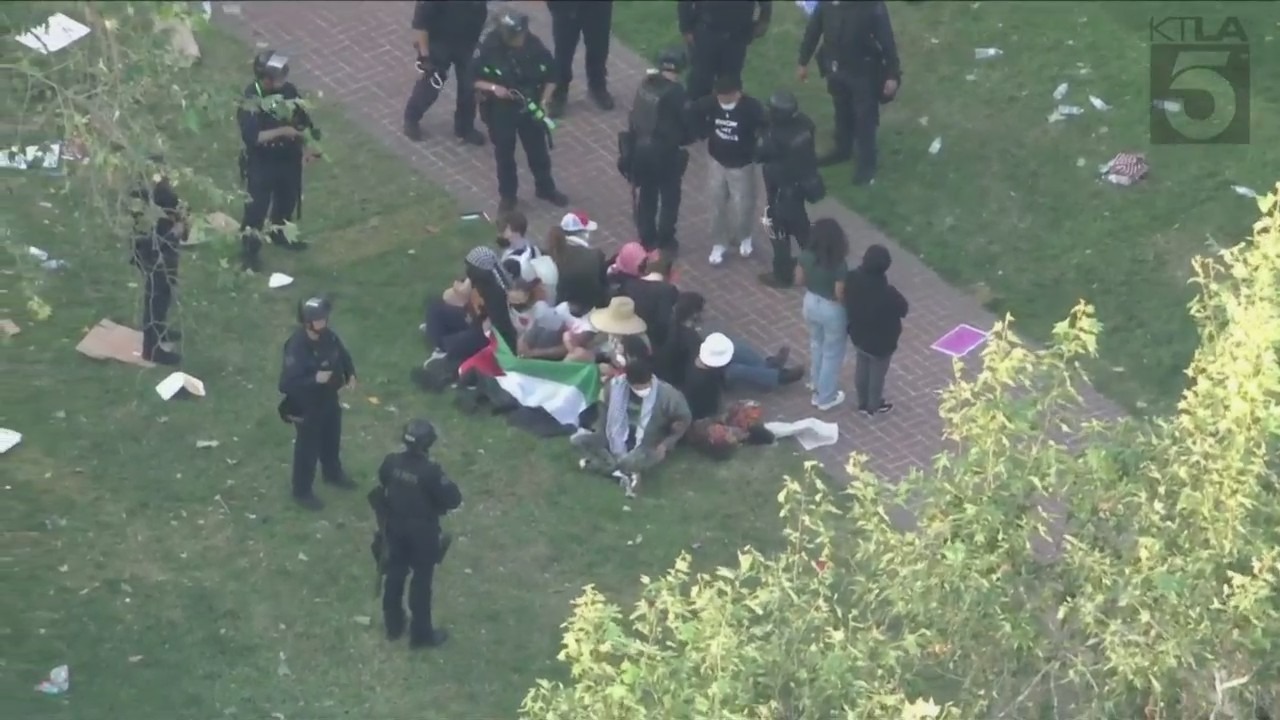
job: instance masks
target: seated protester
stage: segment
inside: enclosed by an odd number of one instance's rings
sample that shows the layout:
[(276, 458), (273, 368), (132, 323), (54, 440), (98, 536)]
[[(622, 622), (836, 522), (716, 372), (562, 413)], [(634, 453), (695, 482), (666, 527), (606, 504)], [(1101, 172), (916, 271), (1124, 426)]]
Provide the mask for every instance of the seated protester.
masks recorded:
[(480, 317), (508, 347), (514, 350), (517, 336), (514, 326), (507, 308), (507, 292), (512, 283), (512, 278), (501, 265), (498, 255), (490, 247), (478, 246), (469, 251), (464, 261), (465, 275), (471, 282), (473, 293), (478, 296), (477, 304), (481, 309)]
[(570, 329), (564, 332), (563, 339), (566, 350), (566, 354), (564, 358), (565, 362), (574, 362), (595, 363), (598, 355), (595, 346), (599, 335), (593, 331), (577, 331)]
[(654, 467), (667, 456), (688, 430), (692, 419), (686, 400), (679, 390), (655, 377), (648, 360), (640, 359), (628, 364), (625, 374), (613, 378), (605, 385), (600, 411), (601, 431), (580, 433), (571, 439), (571, 443), (582, 455), (579, 468), (601, 473), (618, 481), (629, 497), (634, 497), (640, 481), (640, 474)]
[(643, 273), (643, 264), (648, 254), (641, 243), (632, 241), (625, 244), (620, 248), (618, 253), (612, 258), (607, 272), (611, 295), (618, 295), (621, 287), (627, 280), (640, 278)]
[[(500, 260), (511, 276), (531, 280), (535, 278), (531, 264), (532, 260), (542, 255), (538, 247), (527, 239), (528, 222), (526, 217), (518, 211), (512, 211), (498, 221), (499, 232), (496, 241), (501, 251)], [(518, 268), (519, 272), (511, 272), (511, 268)]]
[(621, 373), (633, 357), (650, 354), (651, 347), (645, 337), (647, 325), (635, 312), (634, 302), (628, 297), (615, 297), (606, 308), (597, 309), (588, 314), (587, 319), (592, 328), (606, 337), (598, 345), (598, 360), (603, 380)]
[[(606, 273), (608, 265), (604, 253), (599, 249), (590, 247), (576, 237), (566, 234), (563, 221), (560, 228), (553, 227), (548, 233), (545, 245), (545, 256), (555, 262), (559, 276), (556, 298), (556, 305), (566, 305), (572, 314), (579, 317), (593, 309), (608, 306), (609, 294)], [(576, 215), (566, 215), (566, 223), (569, 218), (577, 219)]]
[(562, 339), (566, 322), (543, 298), (541, 285), (536, 281), (516, 280), (508, 292), (508, 304), (517, 335), (515, 354), (523, 358), (551, 360), (562, 360), (566, 352)]
[(698, 451), (716, 460), (727, 460), (741, 444), (770, 444), (774, 438), (764, 427), (760, 405), (753, 401), (737, 401), (722, 409), (722, 398), (725, 387), (725, 370), (732, 360), (735, 348), (733, 342), (722, 333), (713, 333), (702, 342), (697, 358), (687, 372), (682, 390), (688, 403), (693, 421), (685, 439)]
[[(541, 286), (540, 294), (550, 306), (557, 306), (557, 294), (559, 279), (558, 269), (553, 259), (544, 255), (533, 259), (529, 264), (535, 281)], [(573, 318), (566, 305), (562, 313), (567, 319)], [(556, 307), (559, 313), (560, 308)]]
[(454, 281), (452, 287), (444, 292), (442, 296), (430, 303), (427, 309), (425, 327), (428, 340), (434, 357), (443, 356), (460, 363), (484, 348), (488, 344), (473, 304), (473, 292), (470, 280), (464, 277)]
[[(682, 291), (677, 299), (666, 344), (658, 350), (660, 377), (678, 387), (684, 387), (686, 373), (693, 364), (703, 340), (701, 328), (705, 299), (701, 294)], [(783, 347), (774, 356), (768, 357), (744, 342), (735, 339), (733, 359), (725, 370), (726, 379), (732, 385), (743, 384), (762, 391), (770, 391), (781, 385), (790, 384), (803, 378), (803, 369), (786, 367), (790, 349)]]
[(646, 323), (648, 337), (655, 347), (660, 347), (666, 343), (667, 330), (679, 291), (669, 280), (673, 265), (670, 256), (651, 255), (641, 263), (642, 274), (638, 277), (625, 276), (620, 279), (618, 294), (629, 297), (634, 301), (636, 312)]

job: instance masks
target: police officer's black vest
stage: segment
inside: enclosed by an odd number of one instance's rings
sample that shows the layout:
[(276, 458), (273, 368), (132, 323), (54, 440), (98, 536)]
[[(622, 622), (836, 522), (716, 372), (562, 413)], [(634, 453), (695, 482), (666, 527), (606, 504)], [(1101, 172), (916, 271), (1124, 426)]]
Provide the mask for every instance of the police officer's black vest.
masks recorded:
[(820, 70), (824, 76), (828, 74), (846, 80), (854, 76), (869, 75), (874, 79), (884, 76), (883, 60), (880, 48), (876, 45), (872, 31), (875, 13), (880, 10), (861, 0), (845, 0), (844, 2), (820, 3), (815, 12), (823, 13), (823, 40), (818, 52)]
[(669, 149), (656, 134), (660, 118), (660, 108), (663, 98), (679, 84), (663, 76), (659, 72), (645, 78), (637, 92), (629, 118), (629, 127), (632, 133), (634, 146), (633, 153), (636, 158), (647, 158)]

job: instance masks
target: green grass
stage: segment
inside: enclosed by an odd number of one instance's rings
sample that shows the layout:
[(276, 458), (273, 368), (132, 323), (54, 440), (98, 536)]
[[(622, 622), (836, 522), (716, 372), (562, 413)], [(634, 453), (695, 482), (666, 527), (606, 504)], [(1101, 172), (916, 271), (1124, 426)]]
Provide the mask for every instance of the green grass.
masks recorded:
[[(103, 232), (75, 176), (1, 175), (11, 235), (70, 261), (71, 269), (46, 276), (39, 290), (55, 311), (44, 323), (32, 320), (16, 287), (0, 295), (0, 316), (16, 319), (23, 332), (4, 342), (0, 425), (23, 431), (26, 441), (2, 460), (3, 590), (0, 598), (0, 694), (5, 717), (56, 720), (260, 718), (509, 718), (535, 677), (558, 675), (559, 628), (579, 587), (593, 582), (623, 603), (634, 597), (640, 574), (661, 572), (683, 548), (707, 564), (728, 560), (742, 543), (766, 546), (776, 537), (776, 492), (783, 472), (799, 472), (800, 460), (787, 445), (713, 467), (680, 454), (648, 481), (642, 499), (625, 502), (616, 486), (578, 474), (562, 440), (542, 442), (495, 419), (460, 417), (446, 397), (422, 396), (408, 384), (408, 370), (423, 359), (418, 326), (423, 298), (444, 288), (466, 248), (492, 238), (492, 229), (459, 222), (448, 198), (330, 107), (320, 107), (329, 161), (309, 168), (303, 235), (315, 244), (311, 252), (292, 257), (266, 251), (269, 267), (297, 277), (294, 287), (269, 292), (264, 276), (244, 277), (220, 266), (234, 248), (204, 245), (184, 254), (178, 314), (189, 372), (206, 381), (207, 399), (162, 403), (152, 389), (165, 373), (84, 359), (72, 349), (89, 326), (104, 317), (135, 325), (140, 294), (121, 239)], [(298, 299), (321, 290), (336, 295), (335, 326), (355, 355), (363, 383), (347, 400), (344, 460), (366, 488), (382, 455), (395, 449), (400, 425), (414, 415), (430, 416), (442, 430), (437, 456), (466, 493), (466, 507), (445, 522), (460, 539), (437, 577), (436, 617), (454, 633), (445, 649), (417, 655), (382, 640), (367, 548), (372, 523), (362, 494), (320, 490), (329, 507), (319, 515), (300, 511), (287, 499), (291, 433), (275, 415), (278, 357)], [(168, 150), (174, 162), (201, 167), (232, 188), (237, 137), (229, 118)], [(213, 31), (201, 40), (206, 58), (193, 79), (236, 93), (242, 84), (247, 49)], [(50, 668), (70, 665), (72, 690), (63, 697), (44, 697), (32, 689)], [(219, 440), (214, 449), (196, 449), (197, 440)]]
[[(851, 187), (848, 168), (834, 169), (825, 176), (832, 194), (868, 218), (958, 287), (970, 290), (997, 313), (1012, 312), (1023, 331), (1042, 339), (1081, 296), (1096, 304), (1105, 331), (1095, 377), (1102, 391), (1136, 409), (1159, 408), (1174, 400), (1183, 383), (1182, 372), (1197, 342), (1185, 310), (1191, 257), (1207, 251), (1209, 240), (1226, 247), (1246, 237), (1258, 214), (1255, 205), (1229, 189), (1235, 182), (1265, 193), (1275, 183), (1280, 156), (1280, 126), (1271, 120), (1280, 108), (1280, 86), (1271, 80), (1280, 64), (1280, 27), (1266, 3), (1214, 2), (1156, 3), (927, 2), (889, 4), (905, 75), (899, 99), (884, 111), (880, 133), (881, 173), (869, 189)], [(1240, 17), (1250, 35), (1252, 59), (1252, 144), (1248, 146), (1151, 146), (1148, 137), (1148, 20), (1168, 14)], [(790, 2), (777, 2), (769, 35), (752, 45), (744, 80), (748, 92), (764, 98), (777, 87), (797, 88), (803, 107), (820, 126), (820, 148), (829, 140), (830, 103), (812, 65), (809, 84), (797, 85), (794, 74), (805, 16)], [(673, 2), (617, 3), (614, 28), (623, 41), (646, 55), (677, 41)], [(1153, 170), (1147, 182), (1124, 190), (1095, 181), (1096, 168), (1120, 151), (1145, 152)], [(1056, 104), (1051, 94), (1060, 82), (1071, 83), (1065, 103), (1087, 107), (1085, 115), (1051, 125), (1045, 120)], [(975, 47), (1001, 47), (1003, 58), (974, 61)], [(1097, 95), (1115, 108), (1104, 114), (1089, 107), (1088, 94)], [(933, 139), (940, 136), (944, 146), (937, 157), (926, 153)]]

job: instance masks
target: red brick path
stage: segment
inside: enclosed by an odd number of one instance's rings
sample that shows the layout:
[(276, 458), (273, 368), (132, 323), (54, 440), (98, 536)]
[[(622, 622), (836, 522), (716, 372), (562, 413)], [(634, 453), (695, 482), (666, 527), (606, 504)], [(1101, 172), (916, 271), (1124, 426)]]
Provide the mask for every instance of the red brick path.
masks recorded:
[[(301, 86), (341, 102), (350, 116), (434, 181), (442, 185), (467, 208), (494, 208), (497, 195), (491, 148), (464, 147), (452, 139), (452, 83), (422, 123), (429, 140), (413, 144), (400, 134), (403, 105), (415, 79), (409, 27), (412, 2), (293, 1), (243, 2), (238, 19), (218, 9), (217, 16), (252, 42), (267, 43), (291, 57)], [(811, 217), (836, 217), (850, 233), (853, 261), (873, 242), (888, 246), (895, 257), (891, 277), (913, 307), (890, 375), (888, 395), (897, 405), (894, 414), (872, 420), (856, 416), (850, 405), (823, 415), (808, 406), (809, 393), (799, 385), (763, 398), (771, 416), (788, 420), (820, 415), (840, 424), (839, 444), (814, 454), (831, 469), (842, 468), (851, 451), (867, 453), (874, 469), (890, 480), (927, 463), (943, 447), (937, 394), (952, 378), (951, 360), (928, 346), (958, 322), (989, 328), (994, 318), (970, 297), (946, 284), (931, 270), (856, 215), (829, 200), (812, 209)], [(765, 289), (755, 277), (768, 268), (768, 241), (758, 230), (756, 256), (746, 261), (733, 256), (722, 268), (707, 264), (709, 218), (705, 189), (705, 152), (697, 147), (686, 178), (679, 235), (683, 250), (682, 285), (708, 296), (710, 321), (770, 351), (784, 342), (794, 348), (793, 357), (803, 362), (807, 354), (806, 334), (800, 315), (801, 292)], [(613, 113), (601, 113), (585, 97), (585, 74), (576, 70), (567, 114), (556, 135), (553, 159), (558, 186), (571, 197), (571, 207), (588, 212), (602, 227), (595, 237), (612, 246), (633, 238), (629, 189), (614, 169), (616, 134), (625, 122), (625, 110), (649, 64), (615, 40), (609, 60), (610, 85), (620, 105)], [(538, 238), (564, 213), (532, 198), (533, 185), (520, 152), (522, 206), (531, 219), (531, 236)], [(541, 2), (511, 2), (531, 14), (533, 30), (550, 45), (550, 20)], [(1112, 414), (1115, 409), (1096, 395), (1090, 398), (1091, 414)], [(852, 356), (843, 373), (842, 386), (852, 396)], [(505, 3), (491, 2), (491, 13)], [(785, 2), (778, 12), (791, 11)]]

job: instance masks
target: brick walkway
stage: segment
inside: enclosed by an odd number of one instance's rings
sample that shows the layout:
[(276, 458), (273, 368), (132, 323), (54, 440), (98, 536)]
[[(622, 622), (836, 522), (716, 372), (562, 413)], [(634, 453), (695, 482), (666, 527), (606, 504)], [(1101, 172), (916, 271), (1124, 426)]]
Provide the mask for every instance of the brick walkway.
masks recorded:
[[(414, 81), (409, 28), (412, 6), (410, 2), (298, 1), (243, 2), (238, 18), (219, 11), (216, 16), (252, 42), (264, 42), (292, 57), (296, 75), (304, 90), (320, 90), (343, 105), (351, 117), (469, 208), (495, 206), (497, 196), (491, 148), (463, 147), (452, 139), (452, 83), (422, 123), (429, 140), (416, 145), (401, 136), (402, 108)], [(895, 260), (890, 277), (911, 302), (912, 310), (890, 375), (889, 396), (897, 405), (894, 414), (873, 420), (857, 417), (850, 406), (825, 414), (840, 425), (840, 444), (814, 453), (830, 469), (842, 468), (851, 451), (869, 454), (873, 468), (889, 480), (928, 463), (943, 446), (937, 393), (952, 380), (951, 360), (928, 346), (959, 322), (987, 329), (994, 319), (972, 298), (949, 286), (927, 267), (859, 217), (828, 199), (811, 210), (811, 217), (836, 217), (852, 238), (851, 260), (855, 262), (866, 246), (877, 242), (890, 248)], [(801, 292), (763, 288), (755, 277), (768, 268), (768, 240), (758, 230), (756, 256), (747, 261), (734, 257), (718, 269), (706, 262), (709, 219), (705, 189), (705, 150), (695, 146), (686, 180), (679, 235), (683, 248), (682, 285), (706, 294), (712, 323), (769, 351), (784, 343), (794, 348), (793, 357), (804, 362), (808, 344), (800, 314)], [(615, 40), (609, 59), (610, 84), (621, 107), (605, 115), (585, 98), (585, 74), (576, 69), (568, 112), (556, 135), (553, 157), (558, 186), (571, 197), (571, 207), (587, 212), (601, 225), (594, 237), (612, 247), (633, 238), (629, 189), (614, 169), (616, 134), (626, 120), (625, 108), (649, 64)], [(533, 186), (520, 152), (522, 206), (532, 223), (531, 237), (539, 238), (564, 212), (532, 199)], [(765, 397), (771, 417), (797, 419), (821, 414), (808, 406), (808, 392), (799, 385)], [(533, 31), (550, 44), (550, 20), (542, 2), (510, 2), (531, 14)], [(1089, 398), (1091, 414), (1113, 414), (1110, 404), (1095, 395)], [(841, 385), (852, 395), (852, 362), (846, 362)], [(491, 13), (506, 3), (490, 2)], [(778, 12), (793, 10), (785, 2)]]

